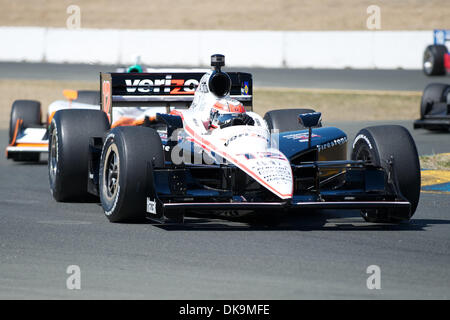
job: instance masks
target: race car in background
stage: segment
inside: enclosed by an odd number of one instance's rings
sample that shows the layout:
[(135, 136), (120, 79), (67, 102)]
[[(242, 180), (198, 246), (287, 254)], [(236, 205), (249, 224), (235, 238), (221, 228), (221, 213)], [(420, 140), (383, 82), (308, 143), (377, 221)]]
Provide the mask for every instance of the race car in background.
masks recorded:
[(100, 104), (99, 91), (79, 90), (81, 91), (71, 90), (64, 90), (63, 93), (66, 99), (54, 101), (49, 105), (47, 114), (44, 121), (42, 121), (42, 115), (41, 102), (34, 100), (17, 100), (13, 102), (11, 110), (9, 128), (9, 143), (6, 149), (6, 158), (15, 161), (34, 162), (39, 161), (41, 153), (48, 153), (48, 126), (52, 119), (55, 112), (59, 110), (76, 108), (97, 110)]
[(368, 222), (397, 222), (410, 219), (418, 206), (420, 191), (420, 170), (416, 146), (409, 132), (401, 126), (379, 126), (362, 129), (353, 141), (351, 159), (347, 159), (347, 135), (338, 128), (321, 126), (321, 113), (304, 109), (287, 109), (268, 111), (263, 118), (253, 111), (252, 74), (238, 72), (226, 73), (221, 70), (225, 63), (223, 55), (213, 55), (211, 59), (212, 69), (204, 73), (194, 72), (162, 73), (104, 73), (100, 74), (101, 106), (98, 110), (69, 109), (57, 111), (50, 124), (48, 173), (51, 193), (56, 201), (83, 201), (98, 197), (105, 215), (112, 222), (123, 222), (146, 218), (162, 223), (182, 223), (185, 215), (193, 211), (197, 213), (215, 213), (222, 216), (253, 215), (270, 222), (276, 221), (285, 212), (307, 209), (358, 209)]
[(450, 30), (436, 29), (434, 32), (434, 44), (427, 47), (424, 52), (423, 57), (423, 72), (428, 76), (432, 76), (445, 75), (450, 68), (450, 56), (446, 44), (450, 39)]
[(441, 83), (430, 83), (424, 90), (421, 101), (420, 112), (420, 118), (414, 122), (414, 129), (423, 128), (430, 130), (448, 131), (450, 128), (450, 85)]

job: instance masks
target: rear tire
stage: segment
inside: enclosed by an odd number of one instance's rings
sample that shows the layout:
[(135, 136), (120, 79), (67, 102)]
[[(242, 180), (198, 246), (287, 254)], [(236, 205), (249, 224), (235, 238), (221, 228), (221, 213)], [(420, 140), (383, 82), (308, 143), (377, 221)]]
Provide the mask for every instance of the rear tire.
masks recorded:
[[(105, 140), (100, 161), (99, 178), (99, 191), (101, 203), (105, 214), (110, 222), (123, 222), (141, 220), (145, 217), (146, 207), (146, 195), (150, 189), (154, 190), (152, 186), (148, 185), (153, 182), (148, 180), (148, 169), (152, 170), (155, 167), (164, 167), (164, 156), (162, 144), (159, 134), (153, 129), (146, 127), (119, 127), (112, 129)], [(152, 163), (148, 168), (148, 163)]]
[[(412, 137), (406, 128), (396, 125), (379, 126), (369, 127), (359, 131), (353, 143), (352, 160), (369, 160), (375, 165), (388, 169), (387, 161), (393, 156), (393, 164), (394, 170), (397, 176), (398, 186), (402, 195), (411, 203), (411, 207), (410, 218), (415, 212), (419, 201), (421, 184), (420, 165), (418, 155), (415, 143)], [(362, 211), (362, 215), (365, 220), (371, 222), (398, 222), (402, 220), (401, 218), (384, 210), (369, 210)]]
[(448, 53), (446, 45), (430, 45), (425, 49), (423, 57), (423, 72), (428, 76), (446, 75), (446, 71), (444, 63), (444, 56)]
[(77, 95), (77, 99), (73, 102), (95, 105), (100, 105), (100, 91), (84, 90), (79, 90)]
[(89, 143), (90, 137), (103, 137), (109, 128), (109, 123), (105, 113), (98, 110), (90, 110), (71, 109), (57, 111), (52, 120), (49, 131), (49, 153), (48, 166), (50, 189), (55, 200), (59, 202), (66, 201), (79, 201), (88, 199), (90, 196), (87, 190), (88, 179)]
[[(305, 127), (299, 124), (298, 117), (299, 114), (316, 112), (312, 109), (281, 109), (279, 110), (275, 110), (269, 111), (265, 114), (264, 119), (268, 126), (269, 130), (279, 130), (280, 133), (283, 132), (295, 131), (307, 129)], [(322, 127), (321, 121), (317, 127)]]
[[(41, 104), (39, 101), (29, 100), (17, 100), (13, 102), (11, 110), (9, 128), (9, 143), (13, 142), (16, 125), (18, 120), (21, 119), (22, 121), (22, 128), (25, 129), (25, 128), (41, 126)], [(13, 161), (35, 162), (39, 162), (40, 152), (28, 152), (26, 153), (18, 153), (13, 156)]]

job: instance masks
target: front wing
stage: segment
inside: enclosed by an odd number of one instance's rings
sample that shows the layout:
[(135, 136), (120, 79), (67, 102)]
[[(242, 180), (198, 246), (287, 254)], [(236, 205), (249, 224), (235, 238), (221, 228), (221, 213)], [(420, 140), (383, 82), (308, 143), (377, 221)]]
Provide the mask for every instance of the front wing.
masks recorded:
[(43, 127), (39, 128), (28, 128), (22, 129), (17, 125), (13, 139), (10, 144), (6, 148), (6, 155), (7, 159), (12, 159), (20, 157), (21, 154), (38, 153), (44, 153), (48, 152), (48, 138), (47, 129)]
[(445, 102), (441, 103), (432, 103), (430, 110), (422, 117), (424, 118), (419, 119), (414, 122), (414, 129), (423, 128), (433, 130), (443, 130), (450, 129), (450, 106)]
[[(148, 179), (154, 183), (149, 183), (147, 202), (147, 218), (161, 222), (169, 222), (175, 217), (180, 217), (190, 211), (200, 212), (245, 210), (284, 211), (294, 211), (320, 209), (353, 209), (366, 210), (386, 209), (392, 217), (403, 220), (411, 218), (411, 204), (403, 197), (398, 189), (395, 174), (391, 168), (387, 170), (359, 161), (345, 161), (316, 161), (292, 166), (295, 180), (294, 189), (294, 195), (291, 199), (283, 200), (269, 195), (266, 190), (249, 189), (242, 188), (243, 182), (238, 180), (234, 172), (239, 172), (239, 169), (230, 167), (215, 168), (224, 172), (225, 180), (217, 184), (223, 184), (223, 189), (207, 187), (196, 181), (191, 170), (202, 170), (201, 166), (178, 168), (147, 170)], [(204, 166), (203, 170), (215, 170), (213, 166)], [(305, 170), (310, 170), (310, 177)], [(208, 174), (209, 178), (215, 174)], [(245, 185), (252, 185), (251, 181)]]
[(450, 115), (446, 116), (438, 117), (426, 117), (423, 119), (419, 119), (415, 121), (414, 122), (414, 129), (418, 129), (418, 128), (441, 130), (450, 129)]

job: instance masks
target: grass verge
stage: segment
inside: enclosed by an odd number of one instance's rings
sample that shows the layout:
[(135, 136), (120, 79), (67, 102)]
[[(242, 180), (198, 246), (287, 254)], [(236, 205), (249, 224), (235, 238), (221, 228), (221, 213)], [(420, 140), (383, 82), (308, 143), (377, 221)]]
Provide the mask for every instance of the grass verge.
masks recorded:
[(439, 170), (450, 170), (450, 153), (444, 153), (442, 154), (437, 154), (421, 156), (420, 159), (421, 167), (422, 169)]
[(322, 118), (326, 121), (359, 121), (392, 120), (412, 120), (418, 117), (421, 96), (420, 92), (378, 91), (329, 90), (325, 89), (292, 89), (270, 88), (260, 88), (254, 90), (254, 99), (255, 111), (262, 115), (269, 110), (281, 108), (310, 108), (322, 112)]

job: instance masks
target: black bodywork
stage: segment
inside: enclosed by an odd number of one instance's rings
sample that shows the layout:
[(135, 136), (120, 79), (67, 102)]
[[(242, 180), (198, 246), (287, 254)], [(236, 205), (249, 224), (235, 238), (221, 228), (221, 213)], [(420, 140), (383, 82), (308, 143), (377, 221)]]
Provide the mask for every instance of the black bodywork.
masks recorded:
[(422, 118), (414, 121), (414, 129), (422, 128), (426, 129), (435, 130), (446, 130), (450, 129), (450, 105), (446, 102), (440, 102), (432, 101), (428, 103), (426, 111)]
[(420, 118), (414, 122), (414, 129), (423, 128), (431, 130), (448, 130), (450, 127), (450, 85), (442, 83), (431, 83), (424, 89), (421, 100), (420, 113)]

